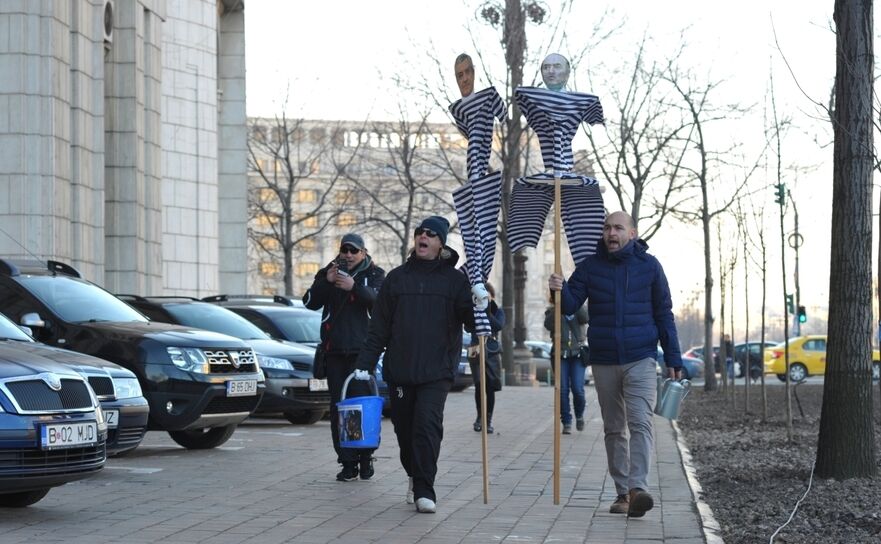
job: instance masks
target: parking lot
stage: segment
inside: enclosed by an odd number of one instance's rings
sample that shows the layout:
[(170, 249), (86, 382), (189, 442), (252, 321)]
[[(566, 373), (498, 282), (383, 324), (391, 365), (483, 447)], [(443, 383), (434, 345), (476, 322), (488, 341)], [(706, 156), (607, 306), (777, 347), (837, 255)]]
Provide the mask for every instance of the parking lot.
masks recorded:
[(474, 414), (473, 389), (450, 394), (445, 417), (445, 433), (437, 480), (438, 514), (418, 514), (404, 500), (407, 481), (397, 459), (398, 451), (390, 420), (384, 420), (374, 480), (342, 483), (333, 480), (338, 469), (330, 443), (329, 423), (323, 420), (311, 426), (293, 425), (282, 419), (254, 419), (245, 421), (226, 444), (213, 450), (187, 450), (173, 443), (164, 432), (150, 432), (141, 446), (127, 457), (110, 459), (105, 469), (95, 477), (53, 489), (45, 499), (30, 508), (0, 510), (4, 543), (65, 542), (305, 542), (539, 542), (559, 537), (563, 542), (654, 541), (701, 542), (700, 523), (669, 424), (658, 418), (658, 458), (651, 481), (661, 505), (639, 521), (608, 514), (608, 505), (614, 498), (614, 489), (606, 475), (601, 426), (593, 387), (589, 387), (586, 432), (561, 437), (561, 505), (553, 505), (552, 468), (553, 389), (546, 387), (509, 387), (498, 393), (494, 435), (489, 435), (490, 503), (483, 505), (480, 435), (471, 430)]

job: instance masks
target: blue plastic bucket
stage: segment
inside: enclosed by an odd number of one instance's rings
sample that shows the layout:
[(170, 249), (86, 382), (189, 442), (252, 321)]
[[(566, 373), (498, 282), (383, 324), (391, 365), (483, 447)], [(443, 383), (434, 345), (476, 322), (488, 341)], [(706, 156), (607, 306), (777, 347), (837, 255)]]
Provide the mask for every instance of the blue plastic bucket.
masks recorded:
[(373, 375), (370, 380), (375, 395), (347, 398), (347, 390), (349, 383), (354, 377), (354, 372), (346, 378), (341, 395), (342, 400), (337, 403), (340, 446), (344, 448), (378, 448), (380, 440), (383, 400), (379, 395), (377, 385)]

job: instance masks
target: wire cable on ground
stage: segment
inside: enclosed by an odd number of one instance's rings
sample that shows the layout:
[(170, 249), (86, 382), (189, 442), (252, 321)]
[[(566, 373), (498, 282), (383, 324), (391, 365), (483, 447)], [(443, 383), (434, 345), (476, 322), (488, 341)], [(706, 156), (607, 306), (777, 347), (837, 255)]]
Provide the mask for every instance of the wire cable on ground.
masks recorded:
[(802, 496), (796, 503), (794, 508), (786, 522), (775, 530), (775, 532), (770, 536), (769, 544), (773, 544), (774, 540), (778, 533), (792, 521), (800, 505), (807, 496), (811, 488), (816, 461), (815, 459), (812, 465), (809, 479), (808, 486), (805, 492)]

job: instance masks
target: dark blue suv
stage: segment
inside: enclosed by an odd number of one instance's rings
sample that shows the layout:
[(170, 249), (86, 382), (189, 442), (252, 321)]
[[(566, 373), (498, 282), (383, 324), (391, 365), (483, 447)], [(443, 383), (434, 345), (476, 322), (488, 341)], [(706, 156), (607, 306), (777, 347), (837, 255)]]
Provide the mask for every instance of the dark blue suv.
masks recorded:
[(0, 344), (0, 507), (24, 507), (41, 500), (51, 488), (90, 476), (103, 468), (106, 458), (107, 425), (97, 399), (83, 377), (63, 365), (48, 361), (40, 357), (24, 358), (21, 352)]

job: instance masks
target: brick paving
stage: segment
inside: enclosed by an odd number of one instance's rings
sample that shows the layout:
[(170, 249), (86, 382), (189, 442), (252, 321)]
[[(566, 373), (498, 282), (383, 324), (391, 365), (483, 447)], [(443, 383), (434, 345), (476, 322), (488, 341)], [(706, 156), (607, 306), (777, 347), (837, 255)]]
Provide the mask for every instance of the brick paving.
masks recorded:
[(435, 515), (419, 514), (404, 499), (408, 480), (399, 465), (397, 445), (390, 420), (383, 420), (383, 444), (377, 452), (376, 474), (371, 481), (335, 482), (336, 465), (327, 420), (311, 426), (292, 425), (281, 419), (253, 419), (242, 425), (227, 444), (215, 450), (189, 451), (175, 445), (165, 433), (151, 432), (139, 448), (125, 458), (111, 459), (100, 475), (52, 490), (44, 500), (26, 509), (0, 509), (2, 543), (64, 542), (71, 543), (131, 542), (295, 543), (519, 543), (552, 542), (697, 544), (705, 542), (697, 507), (687, 481), (672, 425), (664, 419), (656, 418), (656, 462), (649, 480), (657, 506), (640, 520), (607, 513), (616, 491), (607, 473), (599, 412), (593, 388), (589, 386), (586, 430), (561, 437), (561, 505), (553, 505), (552, 387), (507, 387), (496, 396), (495, 434), (489, 436), (490, 487), (488, 504), (483, 504), (480, 435), (470, 428), (474, 418), (473, 389), (449, 395), (445, 417), (445, 434), (437, 476), (438, 511)]

